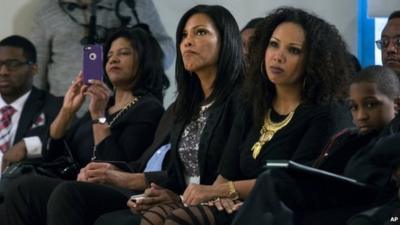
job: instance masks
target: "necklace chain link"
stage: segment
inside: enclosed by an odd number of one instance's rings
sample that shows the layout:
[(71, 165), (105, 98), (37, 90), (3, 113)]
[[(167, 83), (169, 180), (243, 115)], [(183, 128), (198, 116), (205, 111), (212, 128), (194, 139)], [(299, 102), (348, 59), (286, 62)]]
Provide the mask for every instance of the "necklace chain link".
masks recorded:
[(131, 107), (137, 102), (138, 98), (136, 97), (134, 97), (134, 99), (124, 106), (117, 114), (112, 120), (109, 124), (109, 127), (111, 127), (114, 122), (128, 109)]
[(258, 155), (259, 155), (264, 144), (268, 142), (272, 139), (276, 132), (288, 125), (292, 118), (294, 114), (294, 111), (290, 112), (288, 116), (282, 121), (276, 123), (271, 120), (271, 109), (269, 109), (267, 113), (267, 115), (264, 120), (264, 123), (260, 131), (260, 136), (258, 141), (253, 145), (252, 150), (251, 148), (253, 158), (256, 159)]
[[(108, 127), (111, 127), (118, 118), (125, 112), (130, 108), (138, 101), (138, 97), (134, 97), (134, 99), (124, 106), (117, 114), (108, 125)], [(93, 151), (91, 160), (95, 160), (96, 158), (97, 145), (94, 145), (93, 147)]]

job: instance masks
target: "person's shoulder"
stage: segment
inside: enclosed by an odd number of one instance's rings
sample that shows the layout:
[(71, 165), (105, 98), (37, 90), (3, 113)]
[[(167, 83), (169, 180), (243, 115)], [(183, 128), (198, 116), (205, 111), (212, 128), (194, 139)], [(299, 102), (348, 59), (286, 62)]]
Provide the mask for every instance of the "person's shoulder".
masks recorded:
[(136, 114), (135, 118), (132, 118), (133, 120), (147, 118), (160, 118), (164, 112), (164, 108), (163, 105), (159, 99), (154, 96), (150, 94), (146, 94), (146, 95), (139, 96), (132, 106), (127, 110), (130, 114)]
[(31, 90), (31, 97), (33, 98), (37, 98), (47, 102), (61, 102), (63, 101), (63, 97), (62, 96), (56, 97), (58, 96), (55, 96), (46, 90), (40, 89), (34, 86), (33, 86)]
[(373, 135), (376, 135), (376, 132), (370, 132), (366, 134), (361, 133), (358, 131), (360, 130), (355, 127), (347, 127), (349, 128), (345, 128), (338, 132), (334, 135), (336, 140), (345, 141), (347, 141), (360, 138), (361, 137), (365, 137)]
[(165, 113), (171, 114), (175, 114), (176, 112), (176, 103), (175, 101), (173, 102), (166, 108)]
[(400, 132), (400, 114), (396, 114), (395, 118), (392, 119), (389, 124), (386, 125), (384, 129), (381, 133), (381, 136), (391, 135), (391, 134)]
[(347, 113), (349, 112), (348, 107), (344, 102), (338, 101), (328, 101), (330, 102), (310, 103), (302, 103), (298, 109), (302, 111), (307, 111), (317, 113)]
[(322, 120), (326, 122), (335, 123), (339, 123), (341, 128), (352, 126), (352, 121), (351, 114), (346, 105), (339, 102), (326, 102), (328, 103), (310, 104), (304, 103), (299, 106), (296, 110), (297, 117), (312, 119)]
[(139, 96), (136, 103), (138, 105), (144, 106), (143, 105), (158, 107), (162, 107), (163, 109), (163, 105), (162, 103), (158, 98), (151, 94), (146, 94)]
[(231, 104), (235, 106), (235, 107), (239, 107), (239, 108), (245, 105), (248, 105), (248, 102), (243, 93), (243, 89), (241, 84), (236, 84), (232, 89), (232, 90), (226, 98), (225, 102), (229, 104)]
[(23, 107), (32, 107), (32, 109), (34, 109), (38, 110), (42, 112), (51, 118), (55, 117), (58, 113), (59, 109), (62, 107), (63, 101), (63, 97), (57, 97), (51, 94), (47, 91), (39, 89), (35, 87), (32, 87), (31, 92), (27, 100), (27, 104)]

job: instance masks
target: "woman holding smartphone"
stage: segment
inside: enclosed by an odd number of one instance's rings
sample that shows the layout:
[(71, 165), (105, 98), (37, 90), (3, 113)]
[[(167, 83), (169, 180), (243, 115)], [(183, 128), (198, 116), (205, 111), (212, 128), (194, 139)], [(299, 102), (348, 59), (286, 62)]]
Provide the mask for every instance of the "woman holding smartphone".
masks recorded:
[[(185, 188), (188, 183), (212, 184), (217, 175), (216, 171), (220, 161), (226, 141), (232, 127), (234, 116), (240, 106), (239, 97), (236, 92), (240, 87), (243, 75), (243, 58), (240, 34), (236, 21), (228, 10), (220, 6), (198, 5), (189, 10), (182, 18), (177, 29), (177, 50), (176, 73), (178, 96), (172, 107), (173, 119), (169, 142), (171, 146), (169, 154), (170, 161), (166, 167), (167, 171), (151, 173), (125, 173), (121, 171), (99, 170), (98, 175), (100, 182), (66, 182), (56, 188), (52, 193), (45, 209), (46, 202), (40, 201), (44, 210), (27, 210), (36, 206), (27, 202), (18, 207), (12, 201), (6, 207), (10, 216), (9, 221), (15, 224), (27, 224), (28, 218), (36, 217), (37, 221), (28, 224), (43, 224), (46, 220), (48, 225), (53, 224), (93, 224), (98, 217), (105, 213), (127, 208), (126, 203), (130, 195), (136, 191), (143, 192), (149, 182), (165, 185), (173, 190), (180, 190)], [(100, 178), (112, 172), (119, 181)], [(186, 21), (190, 22), (190, 27), (185, 27)], [(165, 176), (165, 174), (172, 175), (176, 177)], [(22, 201), (30, 197), (26, 195)], [(97, 183), (106, 183), (106, 186)], [(143, 185), (134, 185), (139, 182)]]
[[(88, 80), (90, 85), (86, 85), (81, 72), (77, 77), (66, 93), (63, 106), (50, 128), (51, 141), (47, 153), (50, 154), (57, 153), (52, 151), (53, 144), (58, 146), (67, 142), (75, 158), (83, 165), (87, 164), (90, 160), (106, 160), (129, 161), (138, 159), (152, 140), (154, 131), (163, 112), (162, 99), (162, 92), (169, 84), (162, 66), (162, 53), (157, 43), (145, 29), (137, 27), (132, 30), (120, 30), (112, 36), (105, 46), (107, 60), (105, 66), (107, 76), (105, 82), (98, 80)], [(86, 96), (90, 96), (89, 111), (73, 125), (73, 119), (83, 102)], [(111, 86), (114, 91), (109, 90)], [(153, 63), (149, 63), (151, 58)], [(91, 148), (93, 151), (86, 150)], [(89, 136), (94, 138), (86, 138)]]
[[(81, 168), (81, 174), (86, 169), (85, 165), (92, 160), (132, 161), (140, 157), (143, 152), (151, 143), (159, 120), (164, 110), (162, 104), (163, 90), (170, 84), (164, 72), (162, 63), (163, 55), (160, 47), (149, 31), (142, 27), (135, 27), (128, 30), (120, 30), (113, 34), (105, 45), (107, 59), (105, 66), (107, 81), (91, 80), (89, 86), (84, 84), (82, 74), (78, 75), (64, 97), (64, 103), (57, 117), (51, 125), (49, 133), (51, 139), (44, 151), (45, 157), (55, 158), (69, 150)], [(25, 202), (24, 198), (36, 197), (31, 203), (35, 206), (29, 207), (30, 215), (41, 215), (46, 209), (46, 201), (55, 187), (64, 181), (60, 179), (56, 179), (45, 177), (30, 176), (15, 180), (14, 185), (22, 188), (12, 187), (6, 195), (5, 205), (11, 204), (18, 207)], [(74, 123), (73, 118), (87, 96), (90, 96), (89, 112)], [(9, 215), (9, 224), (24, 224), (22, 217)], [(33, 216), (32, 220), (45, 225), (45, 219), (41, 220), (37, 217)], [(113, 87), (111, 88), (105, 84), (109, 81)], [(7, 212), (11, 207), (6, 206)], [(77, 178), (75, 172), (73, 178)]]

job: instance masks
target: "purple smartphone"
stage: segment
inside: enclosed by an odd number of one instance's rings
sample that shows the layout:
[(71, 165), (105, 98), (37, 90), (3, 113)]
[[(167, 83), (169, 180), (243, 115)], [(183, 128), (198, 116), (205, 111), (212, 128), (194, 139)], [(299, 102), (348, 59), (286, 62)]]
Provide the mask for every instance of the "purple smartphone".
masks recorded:
[(102, 45), (98, 44), (93, 44), (95, 45), (88, 45), (83, 48), (83, 73), (84, 83), (88, 85), (89, 85), (88, 79), (89, 80), (91, 79), (96, 80), (103, 80), (103, 76), (104, 72), (103, 67), (103, 49)]

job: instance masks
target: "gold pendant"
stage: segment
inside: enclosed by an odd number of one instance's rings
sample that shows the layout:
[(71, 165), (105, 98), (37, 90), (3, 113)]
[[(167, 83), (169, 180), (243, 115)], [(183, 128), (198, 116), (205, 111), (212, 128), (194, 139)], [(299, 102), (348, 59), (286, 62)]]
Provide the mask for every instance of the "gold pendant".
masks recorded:
[(252, 156), (255, 160), (256, 159), (260, 153), (262, 148), (264, 144), (270, 141), (274, 136), (276, 132), (277, 132), (288, 124), (291, 120), (294, 114), (294, 111), (289, 113), (289, 114), (282, 122), (276, 123), (272, 122), (270, 118), (270, 114), (271, 110), (268, 110), (266, 118), (264, 119), (264, 123), (260, 131), (260, 135), (259, 139), (253, 146), (251, 150), (252, 152)]
[(273, 131), (267, 130), (269, 131), (267, 131), (261, 135), (260, 139), (259, 141), (263, 143), (269, 142), (272, 138), (274, 136), (275, 132)]
[(252, 150), (251, 148), (253, 158), (256, 159), (259, 154), (261, 150), (262, 145), (261, 144), (260, 142), (257, 142), (253, 145)]

